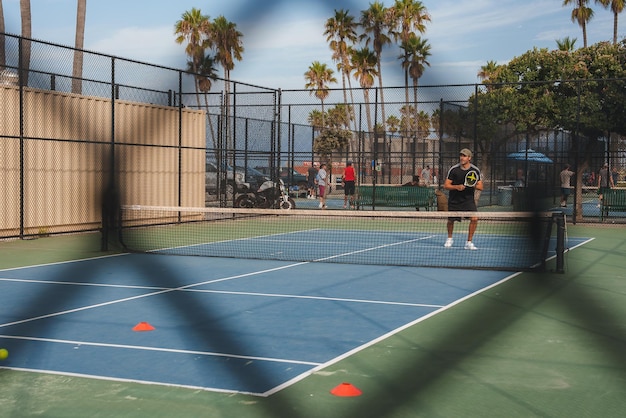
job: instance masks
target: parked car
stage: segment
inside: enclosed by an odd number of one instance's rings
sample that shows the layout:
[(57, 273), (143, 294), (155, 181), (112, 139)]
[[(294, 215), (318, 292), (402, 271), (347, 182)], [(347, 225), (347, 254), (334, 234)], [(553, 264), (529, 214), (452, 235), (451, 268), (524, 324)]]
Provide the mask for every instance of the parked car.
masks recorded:
[(238, 172), (245, 173), (245, 183), (249, 184), (250, 189), (256, 190), (266, 181), (271, 180), (270, 177), (255, 169), (251, 167), (246, 168), (242, 166), (235, 166), (235, 172), (240, 173)]
[[(288, 167), (282, 167), (277, 169), (279, 174), (285, 185), (288, 189), (290, 194), (306, 198), (308, 187), (307, 177), (296, 170)], [(270, 167), (257, 166), (255, 169), (271, 177)]]
[(1, 71), (0, 72), (0, 84), (5, 85), (11, 85), (15, 86), (19, 85), (19, 78), (18, 73), (14, 70), (9, 69), (5, 69)]
[[(227, 198), (231, 198), (236, 192), (245, 191), (251, 186), (245, 182), (245, 175), (243, 170), (237, 171), (228, 165), (224, 165), (224, 170), (226, 173), (225, 183), (223, 177), (220, 178), (221, 191), (226, 194)], [(211, 161), (206, 161), (205, 178), (205, 190), (207, 194), (217, 194), (218, 190), (218, 176), (223, 175), (218, 168), (217, 164)]]
[(336, 190), (343, 190), (342, 175), (335, 175), (333, 176), (335, 180), (334, 182)]

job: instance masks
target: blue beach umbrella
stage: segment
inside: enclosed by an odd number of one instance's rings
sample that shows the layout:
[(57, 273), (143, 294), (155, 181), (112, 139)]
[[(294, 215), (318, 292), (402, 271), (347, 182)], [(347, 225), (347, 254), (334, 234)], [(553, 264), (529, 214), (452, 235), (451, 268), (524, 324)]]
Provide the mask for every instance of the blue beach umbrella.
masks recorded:
[(533, 150), (534, 149), (528, 149), (528, 150), (511, 153), (507, 155), (507, 159), (519, 161), (524, 161), (540, 163), (551, 164), (554, 162), (544, 154)]

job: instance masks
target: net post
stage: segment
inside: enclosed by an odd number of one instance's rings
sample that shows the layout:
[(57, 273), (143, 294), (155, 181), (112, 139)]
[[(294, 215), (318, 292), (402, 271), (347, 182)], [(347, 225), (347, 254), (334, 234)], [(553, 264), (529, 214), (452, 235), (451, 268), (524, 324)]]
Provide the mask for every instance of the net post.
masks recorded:
[[(546, 268), (546, 263), (550, 245), (552, 230), (554, 223), (554, 215), (552, 215), (547, 221), (545, 228), (546, 228), (545, 233), (543, 236), (544, 241), (542, 246), (541, 257), (541, 263), (540, 270), (545, 272)], [(536, 219), (539, 224), (539, 218), (537, 217)]]
[(120, 233), (121, 212), (121, 208), (119, 205), (118, 193), (112, 185), (109, 185), (104, 192), (102, 197), (101, 214), (101, 251), (108, 251), (110, 243), (115, 239), (119, 240), (119, 236), (114, 236), (114, 232)]
[(564, 259), (565, 237), (565, 216), (563, 212), (553, 213), (552, 217), (556, 224), (557, 235), (556, 236), (556, 273), (564, 273)]

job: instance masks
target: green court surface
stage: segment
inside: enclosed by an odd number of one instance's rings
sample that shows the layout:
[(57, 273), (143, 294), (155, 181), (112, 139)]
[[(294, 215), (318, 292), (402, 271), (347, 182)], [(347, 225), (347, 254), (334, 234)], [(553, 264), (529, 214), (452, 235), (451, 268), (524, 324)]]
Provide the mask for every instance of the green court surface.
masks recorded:
[[(522, 273), (340, 361), (268, 397), (216, 392), (116, 381), (108, 381), (61, 375), (0, 369), (0, 417), (295, 417), (615, 417), (622, 417), (626, 408), (626, 276), (624, 257), (626, 253), (626, 228), (606, 225), (568, 225), (568, 236), (593, 237), (592, 241), (567, 253), (565, 257), (565, 273)], [(98, 256), (99, 236), (77, 235), (22, 241), (0, 241), (0, 269)], [(344, 382), (360, 388), (362, 395), (353, 397), (335, 396), (329, 392)], [(453, 274), (464, 275), (463, 269)]]

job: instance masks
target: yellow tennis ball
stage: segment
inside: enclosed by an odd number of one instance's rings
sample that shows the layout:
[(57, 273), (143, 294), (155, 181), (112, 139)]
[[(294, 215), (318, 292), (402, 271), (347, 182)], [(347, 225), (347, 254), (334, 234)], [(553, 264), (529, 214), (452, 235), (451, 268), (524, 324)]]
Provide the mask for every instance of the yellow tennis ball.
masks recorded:
[(0, 360), (4, 360), (8, 357), (9, 353), (7, 349), (2, 348), (1, 350), (0, 348)]

